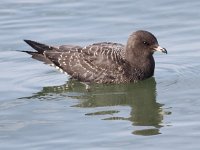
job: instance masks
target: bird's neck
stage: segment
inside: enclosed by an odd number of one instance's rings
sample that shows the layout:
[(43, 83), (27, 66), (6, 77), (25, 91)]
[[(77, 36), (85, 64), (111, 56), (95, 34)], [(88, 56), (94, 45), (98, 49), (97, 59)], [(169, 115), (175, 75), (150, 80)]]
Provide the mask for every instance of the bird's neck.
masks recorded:
[(149, 54), (136, 51), (132, 50), (126, 50), (125, 57), (126, 61), (130, 64), (132, 72), (134, 72), (134, 70), (139, 70), (139, 74), (142, 74), (142, 77), (140, 78), (144, 79), (150, 77), (154, 75), (155, 62), (152, 54)]

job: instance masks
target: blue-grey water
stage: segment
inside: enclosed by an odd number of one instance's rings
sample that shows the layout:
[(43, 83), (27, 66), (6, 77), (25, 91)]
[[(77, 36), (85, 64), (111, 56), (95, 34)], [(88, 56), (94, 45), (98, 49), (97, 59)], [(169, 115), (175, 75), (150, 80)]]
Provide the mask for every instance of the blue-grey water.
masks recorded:
[[(181, 150), (196, 150), (200, 148), (200, 48), (200, 0), (170, 0), (164, 1), (156, 0), (143, 0), (139, 1), (133, 0), (86, 0), (82, 1), (74, 0), (15, 0), (1, 0), (0, 9), (0, 130), (0, 149), (4, 150), (17, 149), (23, 150), (70, 149), (93, 150), (110, 149), (133, 149), (166, 150), (172, 149)], [(89, 93), (80, 82), (70, 81), (69, 77), (48, 66), (30, 58), (27, 54), (19, 52), (18, 50), (30, 50), (31, 48), (23, 42), (23, 39), (30, 39), (52, 45), (71, 44), (77, 44), (82, 46), (96, 42), (109, 41), (125, 43), (130, 34), (139, 29), (147, 30), (156, 35), (161, 46), (166, 47), (170, 54), (155, 53), (156, 68), (154, 77), (144, 81), (134, 84), (106, 85), (93, 85)]]

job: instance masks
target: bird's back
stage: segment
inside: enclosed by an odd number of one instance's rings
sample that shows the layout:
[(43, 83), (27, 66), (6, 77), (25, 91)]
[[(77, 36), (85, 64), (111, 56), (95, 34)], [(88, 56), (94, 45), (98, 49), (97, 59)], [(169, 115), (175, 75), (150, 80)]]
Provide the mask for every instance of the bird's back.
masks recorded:
[(31, 41), (26, 40), (27, 43), (38, 51), (36, 52), (28, 52), (34, 58), (54, 66), (61, 71), (66, 73), (70, 75), (74, 78), (84, 82), (108, 83), (112, 83), (129, 82), (126, 76), (126, 69), (127, 65), (123, 58), (124, 45), (116, 43), (107, 42), (97, 43), (84, 47), (69, 45), (64, 45), (57, 47), (48, 46), (37, 42)]

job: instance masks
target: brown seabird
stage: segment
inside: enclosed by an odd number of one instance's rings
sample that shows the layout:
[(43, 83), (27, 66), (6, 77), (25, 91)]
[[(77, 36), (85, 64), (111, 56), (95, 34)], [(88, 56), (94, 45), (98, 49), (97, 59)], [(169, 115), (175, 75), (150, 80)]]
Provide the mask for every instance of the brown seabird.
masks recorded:
[(120, 44), (119, 43), (105, 42), (97, 43), (84, 47), (72, 45), (63, 45), (58, 47), (45, 45), (34, 41), (28, 40), (23, 40), (37, 51), (33, 52), (34, 51), (22, 51), (32, 55), (32, 58), (36, 59), (50, 65), (54, 66), (61, 71), (68, 74), (73, 78), (78, 80), (82, 82), (107, 83), (123, 83), (134, 82), (146, 79), (154, 75), (155, 62), (153, 57), (154, 51), (160, 51), (167, 54), (166, 49), (159, 46), (158, 42), (155, 36), (151, 33), (147, 31), (142, 30), (138, 30), (130, 35), (126, 45)]

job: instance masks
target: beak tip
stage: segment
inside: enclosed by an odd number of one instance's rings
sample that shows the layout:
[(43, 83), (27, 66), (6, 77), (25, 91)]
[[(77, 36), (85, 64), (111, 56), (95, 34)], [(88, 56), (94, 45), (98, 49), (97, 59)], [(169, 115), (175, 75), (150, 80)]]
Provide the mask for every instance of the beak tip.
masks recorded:
[(155, 51), (159, 51), (166, 54), (168, 53), (166, 49), (167, 48), (164, 48), (158, 45), (158, 46), (154, 48)]
[(168, 54), (167, 50), (164, 48), (163, 48), (162, 52), (166, 54)]

